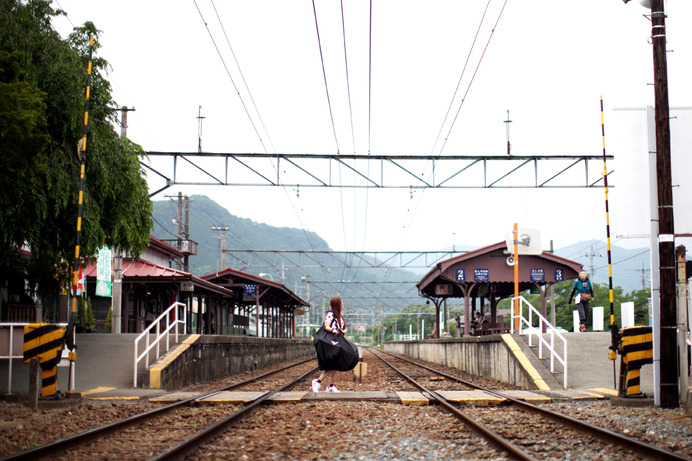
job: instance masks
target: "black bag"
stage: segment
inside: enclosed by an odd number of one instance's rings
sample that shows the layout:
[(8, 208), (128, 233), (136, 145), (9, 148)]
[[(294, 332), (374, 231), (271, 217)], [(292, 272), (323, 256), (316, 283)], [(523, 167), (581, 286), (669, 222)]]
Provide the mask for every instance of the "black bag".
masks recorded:
[(321, 370), (328, 370), (349, 371), (354, 369), (359, 360), (358, 348), (344, 337), (343, 334), (337, 335), (328, 331), (322, 326), (315, 334), (313, 341), (317, 355), (319, 368)]

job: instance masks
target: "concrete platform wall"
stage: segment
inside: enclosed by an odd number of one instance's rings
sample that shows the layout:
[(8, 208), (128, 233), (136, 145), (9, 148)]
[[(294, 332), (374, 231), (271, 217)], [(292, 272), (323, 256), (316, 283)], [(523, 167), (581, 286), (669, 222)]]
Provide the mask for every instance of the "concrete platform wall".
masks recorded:
[(500, 335), (492, 335), (488, 336), (455, 338), (436, 340), (427, 340), (385, 343), (384, 350), (405, 355), (462, 370), (472, 374), (494, 379), (519, 386), (528, 389), (537, 389), (536, 385), (527, 372), (509, 348)]
[(148, 373), (141, 382), (143, 387), (166, 389), (175, 389), (197, 383), (201, 383), (253, 370), (277, 363), (315, 356), (313, 341), (303, 340), (247, 337), (204, 335), (192, 338), (163, 359), (165, 367), (158, 363), (151, 367), (157, 370), (156, 374)]

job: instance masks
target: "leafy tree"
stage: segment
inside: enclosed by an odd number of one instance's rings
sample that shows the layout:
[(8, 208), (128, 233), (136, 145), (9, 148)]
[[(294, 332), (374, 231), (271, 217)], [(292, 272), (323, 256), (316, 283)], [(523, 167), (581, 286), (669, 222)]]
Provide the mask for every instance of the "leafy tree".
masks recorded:
[[(99, 50), (99, 32), (91, 22), (76, 28), (66, 41), (51, 27), (51, 18), (62, 13), (51, 8), (50, 2), (43, 0), (0, 0), (0, 148), (0, 154), (8, 167), (0, 170), (0, 267), (7, 268), (16, 249), (28, 244), (32, 254), (27, 270), (30, 279), (38, 283), (43, 292), (56, 292), (69, 278), (69, 268), (74, 257), (80, 165), (80, 156), (77, 145), (83, 134), (89, 41), (90, 36), (94, 37), (94, 52)], [(152, 226), (151, 215), (152, 207), (145, 178), (139, 160), (145, 154), (140, 146), (118, 137), (113, 127), (113, 108), (117, 106), (112, 99), (110, 85), (105, 77), (108, 67), (107, 61), (94, 54), (92, 70), (80, 255), (90, 257), (104, 244), (140, 253), (147, 247)]]

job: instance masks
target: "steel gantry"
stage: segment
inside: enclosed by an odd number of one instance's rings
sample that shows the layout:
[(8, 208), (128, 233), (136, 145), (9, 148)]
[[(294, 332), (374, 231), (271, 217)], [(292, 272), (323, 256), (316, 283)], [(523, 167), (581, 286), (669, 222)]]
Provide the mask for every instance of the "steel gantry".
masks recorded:
[[(153, 195), (175, 185), (274, 186), (300, 188), (324, 187), (434, 189), (490, 188), (584, 188), (603, 187), (603, 155), (373, 155), (351, 154), (318, 154), (159, 152), (147, 152), (148, 162), (142, 162), (143, 166), (157, 175), (165, 183)], [(353, 181), (342, 183), (340, 172), (352, 172)]]

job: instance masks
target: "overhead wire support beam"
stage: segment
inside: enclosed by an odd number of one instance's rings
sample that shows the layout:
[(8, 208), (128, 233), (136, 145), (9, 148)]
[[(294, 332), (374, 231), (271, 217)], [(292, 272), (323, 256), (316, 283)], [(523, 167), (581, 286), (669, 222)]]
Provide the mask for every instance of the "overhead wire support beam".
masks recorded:
[[(278, 268), (282, 266), (288, 268), (319, 268), (388, 269), (395, 268), (410, 269), (414, 268), (425, 269), (443, 260), (466, 252), (462, 251), (344, 251), (318, 250), (273, 250), (225, 249), (226, 254), (247, 267), (263, 268), (270, 267)], [(254, 255), (256, 262), (250, 261)], [(267, 257), (268, 253), (275, 257)], [(353, 264), (355, 259), (358, 264)]]
[[(313, 187), (427, 189), (529, 188), (603, 188), (603, 179), (598, 168), (603, 159), (598, 155), (514, 155), (510, 156), (478, 155), (419, 155), (329, 154), (164, 152), (147, 152), (148, 158), (142, 161), (142, 165), (163, 179), (166, 183), (156, 193), (174, 185), (206, 185), (292, 187), (309, 188)], [(343, 166), (355, 175), (353, 181), (335, 181), (332, 172), (334, 165)], [(185, 169), (178, 158), (193, 166), (195, 170)], [(532, 175), (524, 167), (532, 162), (534, 166)], [(574, 168), (581, 163), (585, 166), (583, 173)], [(599, 180), (590, 180), (596, 174)], [(611, 179), (608, 186), (613, 187)]]

